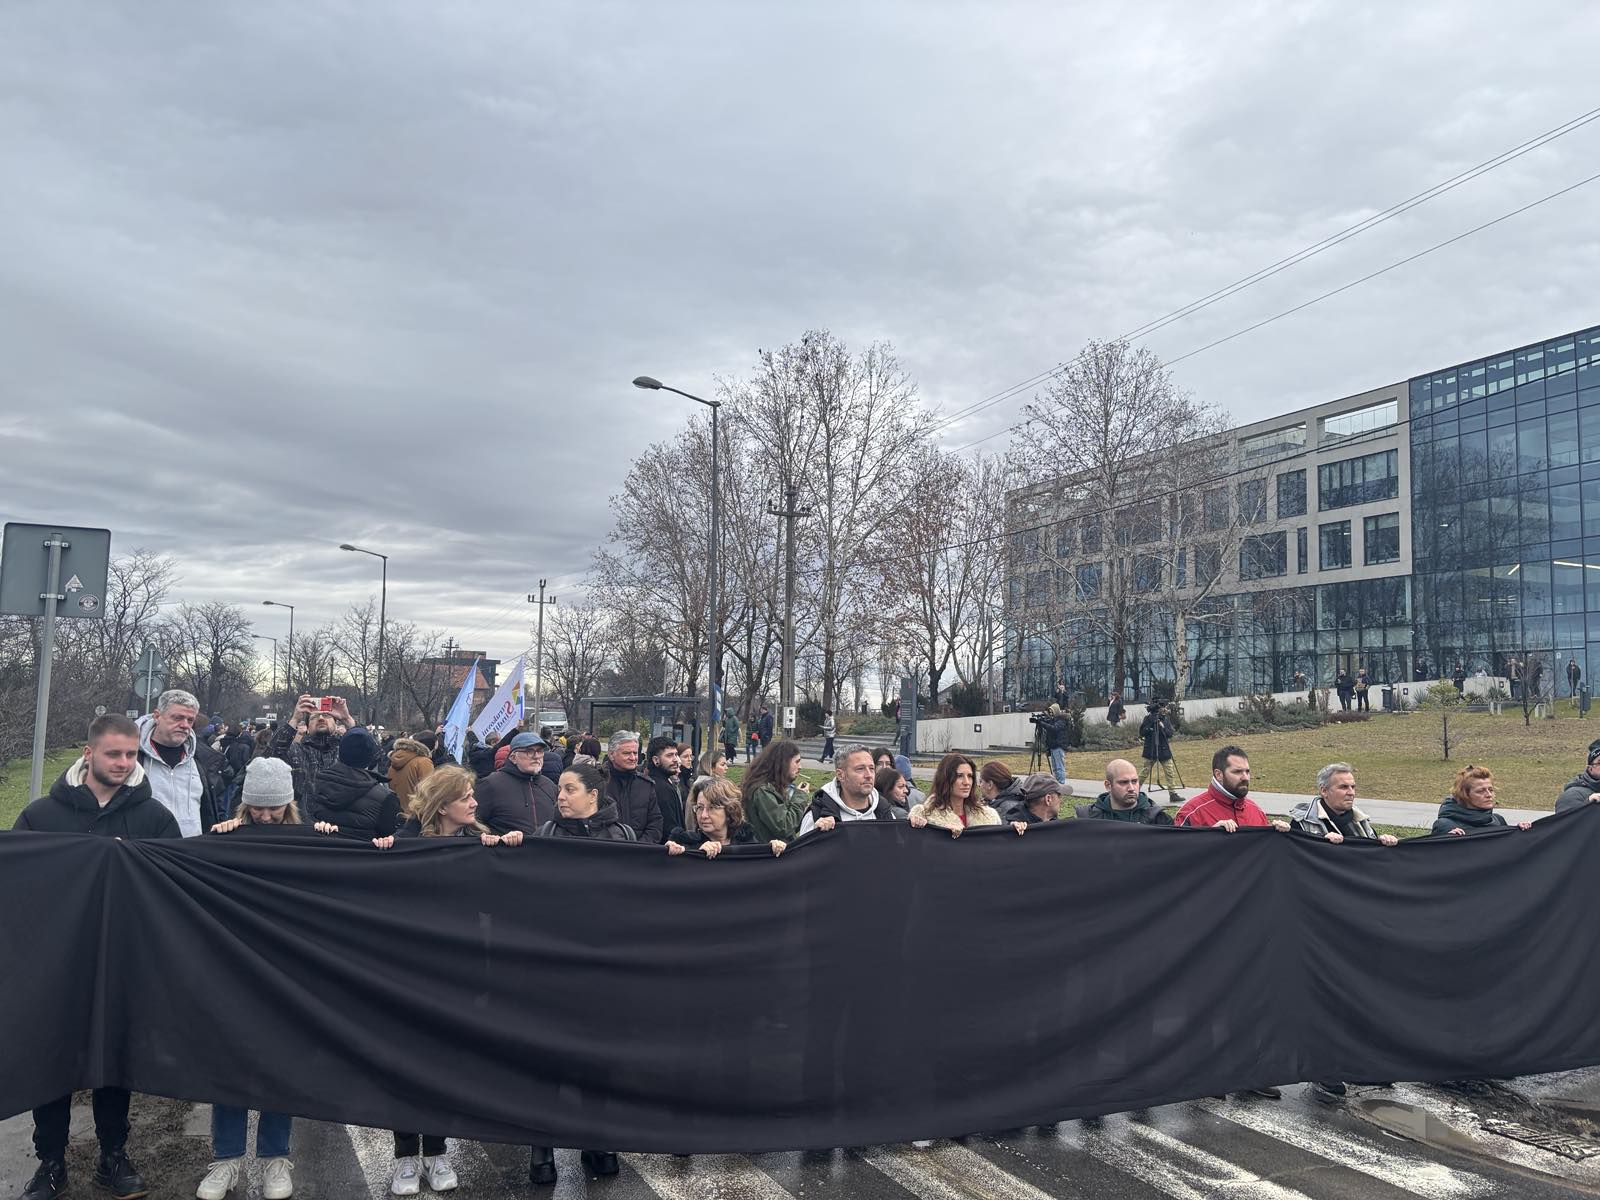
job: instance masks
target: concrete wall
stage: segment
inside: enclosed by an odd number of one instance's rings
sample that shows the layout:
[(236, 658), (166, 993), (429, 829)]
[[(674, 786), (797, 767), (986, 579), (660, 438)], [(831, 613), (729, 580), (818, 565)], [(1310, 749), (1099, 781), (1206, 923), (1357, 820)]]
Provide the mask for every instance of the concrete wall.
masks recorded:
[[(916, 748), (919, 754), (941, 754), (951, 750), (984, 751), (1000, 748), (1029, 747), (1033, 740), (1033, 727), (1029, 720), (1030, 713), (1014, 712), (962, 718), (943, 718), (918, 721)], [(1182, 706), (1186, 719), (1242, 711), (1242, 697), (1234, 696), (1208, 699), (1186, 699)], [(1396, 684), (1397, 700), (1414, 706), (1433, 686), (1429, 680)], [(1492, 683), (1498, 682), (1504, 688), (1508, 687), (1506, 680), (1474, 677), (1465, 680), (1468, 697), (1483, 698)], [(1128, 704), (1125, 722), (1136, 728), (1148, 711), (1145, 704)], [(1106, 708), (1098, 707), (1085, 710), (1085, 723), (1105, 723)], [(1273, 693), (1280, 705), (1305, 699), (1305, 691)], [(1381, 685), (1373, 685), (1369, 703), (1375, 712), (1381, 709)], [(1330, 692), (1330, 704), (1336, 706), (1338, 698)]]

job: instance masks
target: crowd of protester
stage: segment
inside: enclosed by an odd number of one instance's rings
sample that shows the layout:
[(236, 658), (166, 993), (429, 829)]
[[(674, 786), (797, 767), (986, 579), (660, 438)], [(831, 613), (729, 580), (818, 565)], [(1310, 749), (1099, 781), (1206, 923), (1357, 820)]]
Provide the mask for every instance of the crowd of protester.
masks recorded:
[[(731, 851), (778, 858), (793, 841), (857, 821), (900, 821), (958, 836), (977, 826), (1009, 827), (1017, 836), (1059, 819), (1071, 790), (1054, 753), (1051, 770), (1018, 777), (1004, 764), (950, 752), (937, 763), (927, 795), (916, 788), (909, 759), (884, 748), (850, 747), (833, 756), (833, 777), (814, 790), (803, 775), (801, 749), (792, 739), (771, 740), (771, 714), (764, 708), (751, 725), (748, 763), (738, 784), (727, 778), (738, 737), (695, 758), (691, 746), (623, 729), (607, 738), (519, 729), (480, 742), (469, 736), (460, 766), (443, 743), (442, 728), (389, 737), (354, 722), (344, 701), (300, 697), (292, 715), (273, 730), (252, 731), (242, 724), (201, 735), (199, 702), (187, 692), (170, 691), (139, 721), (112, 714), (94, 718), (82, 756), (20, 814), (13, 828), (133, 839), (225, 835), (251, 825), (301, 825), (308, 836), (353, 838), (387, 851), (400, 839), (470, 838), (488, 847), (515, 848), (531, 837), (599, 839), (662, 845), (667, 855), (712, 858)], [(1235, 832), (1251, 826), (1295, 831), (1331, 842), (1362, 841), (1395, 846), (1357, 805), (1355, 768), (1337, 761), (1318, 771), (1315, 792), (1282, 819), (1271, 819), (1250, 797), (1251, 767), (1244, 749), (1227, 745), (1214, 753), (1209, 782), (1171, 813), (1142, 790), (1140, 770), (1123, 758), (1106, 763), (1102, 793), (1072, 811), (1076, 819)], [(100, 1152), (94, 1180), (119, 1200), (135, 1200), (149, 1192), (127, 1153), (129, 1092), (102, 1087), (93, 1091), (93, 1117)], [(1458, 771), (1429, 834), (1459, 836), (1503, 826), (1491, 771), (1473, 764)], [(393, 1195), (449, 1190), (457, 1184), (443, 1136), (394, 1130)], [(67, 1193), (65, 1158), (71, 1097), (34, 1109), (37, 1170), (22, 1200), (56, 1200)], [(213, 1163), (195, 1191), (200, 1200), (219, 1200), (242, 1185), (249, 1113), (217, 1104), (212, 1111)], [(284, 1200), (293, 1194), (289, 1115), (260, 1113), (255, 1142), (265, 1200)], [(1558, 812), (1600, 801), (1600, 745), (1590, 744), (1585, 768), (1556, 798)], [(1170, 757), (1164, 713), (1152, 707), (1144, 746), (1147, 771)], [(528, 1176), (536, 1184), (556, 1181), (553, 1148), (534, 1146)], [(617, 1157), (605, 1149), (584, 1149), (581, 1160), (597, 1176), (617, 1173)], [(1343, 1082), (1317, 1082), (1323, 1094), (1343, 1095)]]

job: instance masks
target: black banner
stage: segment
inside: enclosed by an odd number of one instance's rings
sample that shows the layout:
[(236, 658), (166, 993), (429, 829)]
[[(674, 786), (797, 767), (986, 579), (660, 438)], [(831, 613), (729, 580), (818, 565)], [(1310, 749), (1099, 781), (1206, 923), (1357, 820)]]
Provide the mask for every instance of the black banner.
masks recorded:
[(0, 834), (1, 1116), (94, 1084), (480, 1140), (650, 1151), (741, 1152), (870, 1144), (1016, 1127), (1306, 1079), (1417, 1080), (1540, 1072), (1600, 1063), (1600, 1029), (1588, 1006), (1600, 992), (1600, 812), (1586, 810), (1510, 831), (1381, 847), (1260, 831), (1177, 830), (1080, 821), (948, 835), (870, 821), (804, 840), (779, 859), (728, 852), (713, 862), (644, 845), (534, 839), (518, 848), (414, 840), (387, 851), (280, 830), (146, 843), (27, 832)]

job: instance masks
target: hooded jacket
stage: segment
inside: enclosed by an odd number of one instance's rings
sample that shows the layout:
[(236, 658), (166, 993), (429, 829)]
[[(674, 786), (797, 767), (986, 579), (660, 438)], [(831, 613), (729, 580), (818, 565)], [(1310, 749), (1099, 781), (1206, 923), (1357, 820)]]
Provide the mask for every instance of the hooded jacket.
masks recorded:
[(609, 800), (603, 800), (593, 815), (586, 818), (568, 818), (559, 815), (539, 827), (536, 837), (570, 837), (633, 842), (639, 840), (633, 827), (621, 820), (617, 805)]
[(1241, 826), (1269, 826), (1270, 822), (1266, 815), (1248, 796), (1239, 799), (1224, 791), (1213, 776), (1207, 789), (1188, 800), (1180, 809), (1174, 822), (1177, 826), (1204, 827), (1214, 826), (1225, 820), (1232, 820)]
[(637, 771), (622, 771), (614, 766), (608, 756), (600, 767), (606, 781), (602, 796), (615, 804), (618, 817), (633, 829), (639, 841), (660, 844), (664, 841), (665, 827), (654, 784)]
[(1600, 791), (1600, 781), (1585, 770), (1565, 786), (1558, 797), (1555, 807), (1556, 813), (1582, 807), (1590, 803), (1590, 795)]
[(103, 808), (87, 786), (87, 760), (81, 758), (70, 765), (45, 796), (36, 799), (24, 808), (13, 825), (14, 830), (54, 833), (83, 833), (122, 838), (174, 838), (182, 836), (177, 821), (169, 809), (155, 799), (142, 765), (136, 763), (128, 778)]
[(398, 825), (399, 803), (393, 791), (375, 774), (336, 761), (333, 766), (320, 771), (316, 792), (306, 806), (305, 823), (327, 822), (337, 825), (342, 836), (364, 840), (394, 834)]
[(509, 761), (504, 766), (476, 784), (474, 792), (478, 802), (477, 820), (497, 835), (519, 829), (530, 836), (543, 825), (556, 817), (556, 789), (543, 774), (529, 775)]
[(434, 769), (430, 751), (422, 743), (410, 738), (401, 738), (396, 740), (389, 754), (388, 779), (403, 811), (408, 811), (415, 789)]
[(874, 789), (870, 794), (870, 803), (865, 810), (856, 810), (843, 803), (838, 793), (838, 783), (836, 778), (816, 791), (798, 829), (798, 836), (803, 836), (813, 830), (817, 821), (826, 816), (832, 816), (838, 822), (869, 820), (890, 821), (900, 819), (889, 804)]
[[(1328, 815), (1319, 796), (1314, 796), (1292, 808), (1289, 816), (1292, 826), (1298, 831), (1322, 838), (1329, 832), (1340, 831)], [(1375, 841), (1377, 836), (1368, 817), (1354, 805), (1349, 812), (1358, 837)]]
[(1470, 808), (1457, 802), (1453, 796), (1445, 799), (1441, 804), (1437, 818), (1430, 831), (1433, 835), (1449, 834), (1455, 828), (1471, 833), (1493, 828), (1506, 827), (1507, 823), (1497, 811)]
[(226, 785), (223, 779), (223, 760), (220, 754), (201, 742), (192, 730), (188, 733), (179, 764), (169, 767), (152, 742), (151, 736), (155, 723), (153, 714), (138, 718), (140, 764), (154, 797), (176, 817), (182, 836), (197, 836), (224, 818), (222, 810)]
[(1093, 803), (1075, 807), (1076, 816), (1080, 819), (1099, 819), (1158, 826), (1170, 826), (1174, 824), (1172, 817), (1141, 790), (1133, 809), (1121, 810), (1114, 808), (1108, 792), (1102, 792)]

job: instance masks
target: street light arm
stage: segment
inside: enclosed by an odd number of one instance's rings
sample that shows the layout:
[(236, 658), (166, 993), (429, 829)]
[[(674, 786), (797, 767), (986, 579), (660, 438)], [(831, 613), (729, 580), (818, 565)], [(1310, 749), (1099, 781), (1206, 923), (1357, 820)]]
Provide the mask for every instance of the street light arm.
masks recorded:
[(647, 390), (664, 390), (692, 400), (714, 409), (721, 407), (722, 401), (708, 400), (662, 383), (652, 377), (646, 376), (639, 376), (633, 382), (634, 386)]

